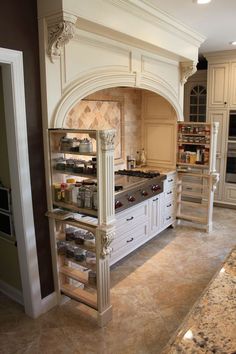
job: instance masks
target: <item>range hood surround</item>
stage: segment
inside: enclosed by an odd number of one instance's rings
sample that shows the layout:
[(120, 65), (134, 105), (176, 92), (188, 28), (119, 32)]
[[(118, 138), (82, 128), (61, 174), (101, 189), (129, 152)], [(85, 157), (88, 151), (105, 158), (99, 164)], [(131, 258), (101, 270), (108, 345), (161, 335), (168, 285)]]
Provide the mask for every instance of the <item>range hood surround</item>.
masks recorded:
[(136, 87), (152, 91), (166, 98), (172, 105), (176, 111), (178, 119), (182, 119), (183, 93), (183, 85), (189, 76), (195, 72), (198, 58), (198, 49), (204, 38), (166, 14), (148, 5), (146, 1), (118, 0), (75, 0), (55, 0), (49, 4), (47, 0), (39, 0), (38, 4), (40, 49), (41, 55), (41, 70), (44, 116), (45, 127), (61, 127), (66, 115), (77, 102), (88, 95), (102, 89), (120, 86), (131, 87)]

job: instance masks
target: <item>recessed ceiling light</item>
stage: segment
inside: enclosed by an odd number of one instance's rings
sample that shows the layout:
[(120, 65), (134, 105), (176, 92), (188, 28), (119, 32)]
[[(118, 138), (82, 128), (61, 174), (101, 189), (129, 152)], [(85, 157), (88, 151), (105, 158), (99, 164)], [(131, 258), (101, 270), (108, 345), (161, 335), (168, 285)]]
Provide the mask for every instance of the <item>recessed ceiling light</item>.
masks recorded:
[(194, 0), (192, 1), (198, 4), (206, 4), (211, 2), (211, 0)]
[(236, 45), (236, 41), (233, 41), (228, 44), (235, 45)]

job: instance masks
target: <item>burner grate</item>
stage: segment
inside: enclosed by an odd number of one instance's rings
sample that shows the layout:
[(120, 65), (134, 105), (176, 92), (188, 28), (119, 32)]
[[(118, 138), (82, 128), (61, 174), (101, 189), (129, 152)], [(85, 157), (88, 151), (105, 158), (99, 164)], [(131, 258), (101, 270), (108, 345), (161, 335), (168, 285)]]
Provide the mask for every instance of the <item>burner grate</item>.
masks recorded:
[(124, 175), (136, 177), (147, 178), (152, 178), (160, 176), (160, 173), (158, 172), (146, 172), (138, 170), (130, 170), (122, 169), (124, 170), (119, 170), (115, 172), (115, 174), (120, 175)]

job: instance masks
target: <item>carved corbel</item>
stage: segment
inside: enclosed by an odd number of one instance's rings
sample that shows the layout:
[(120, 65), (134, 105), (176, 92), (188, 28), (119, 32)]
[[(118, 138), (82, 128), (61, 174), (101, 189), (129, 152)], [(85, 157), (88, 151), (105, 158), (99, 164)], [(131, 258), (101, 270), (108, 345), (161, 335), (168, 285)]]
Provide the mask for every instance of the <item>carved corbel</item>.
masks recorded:
[(114, 129), (113, 129), (110, 130), (100, 131), (101, 147), (103, 151), (114, 150), (115, 131)]
[(74, 37), (75, 33), (75, 27), (76, 17), (73, 16), (68, 19), (62, 18), (56, 20), (58, 21), (49, 22), (48, 25), (48, 44), (47, 53), (52, 63), (53, 63), (55, 59), (59, 58), (61, 54), (61, 50), (64, 46), (66, 44)]
[(197, 70), (197, 66), (196, 68), (197, 62), (195, 61), (191, 61), (193, 62), (182, 62), (180, 63), (181, 79), (181, 84), (183, 85), (187, 82), (188, 78), (194, 74)]
[(101, 258), (105, 258), (107, 256), (111, 253), (112, 249), (110, 246), (111, 242), (114, 240), (115, 232), (114, 230), (110, 231), (101, 230), (101, 252), (100, 254)]
[(212, 184), (212, 192), (213, 192), (215, 191), (217, 187), (217, 183), (219, 182), (219, 173), (213, 173), (211, 174)]

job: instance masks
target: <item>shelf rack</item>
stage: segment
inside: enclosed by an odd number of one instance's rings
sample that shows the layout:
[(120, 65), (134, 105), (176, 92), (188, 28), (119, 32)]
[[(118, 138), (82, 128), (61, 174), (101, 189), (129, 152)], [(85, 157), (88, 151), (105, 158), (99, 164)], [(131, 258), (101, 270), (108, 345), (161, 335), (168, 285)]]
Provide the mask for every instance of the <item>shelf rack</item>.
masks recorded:
[[(96, 311), (97, 321), (100, 327), (104, 325), (112, 318), (112, 308), (110, 300), (110, 271), (109, 262), (110, 244), (114, 236), (114, 222), (115, 218), (114, 209), (114, 142), (115, 132), (113, 129), (109, 130), (59, 129), (54, 128), (48, 130), (48, 138), (49, 154), (48, 158), (51, 175), (51, 184), (52, 192), (49, 197), (49, 209), (46, 215), (49, 217), (50, 232), (52, 241), (52, 253), (54, 268), (54, 276), (59, 302), (64, 301), (62, 296), (66, 296), (75, 300)], [(60, 183), (65, 183), (66, 176), (80, 177), (80, 181), (88, 178), (97, 180), (98, 203), (97, 210), (78, 207), (76, 203), (54, 200), (53, 185)], [(85, 261), (80, 262), (63, 254), (57, 254), (57, 241), (65, 239), (64, 229), (69, 226), (88, 231), (93, 233), (95, 237), (95, 249), (81, 245), (76, 245), (85, 250), (96, 254), (96, 264), (90, 264)], [(55, 164), (58, 158), (72, 157), (76, 155), (82, 156), (86, 159), (96, 156), (97, 164), (96, 175), (55, 169)], [(61, 138), (66, 137), (85, 137), (93, 139), (93, 151), (88, 153), (68, 150), (61, 150), (60, 145)], [(89, 271), (96, 272), (96, 282), (93, 278), (94, 283), (91, 283), (89, 276)], [(74, 241), (69, 241), (72, 248), (75, 244)], [(103, 182), (109, 180), (109, 184)], [(61, 210), (65, 210), (62, 214)]]
[[(177, 219), (180, 220), (202, 225), (207, 232), (211, 231), (212, 225), (213, 200), (215, 187), (219, 177), (215, 170), (216, 152), (216, 147), (218, 128), (218, 123), (209, 124), (207, 123), (189, 123), (180, 122), (178, 128), (178, 134), (177, 149), (178, 153), (177, 164), (178, 177), (177, 188)], [(180, 161), (179, 147), (184, 145), (186, 149), (190, 146), (193, 146), (193, 150), (197, 146), (209, 149), (209, 162), (201, 164), (184, 162)], [(207, 142), (210, 137), (210, 143), (194, 143), (182, 142), (182, 137), (185, 135), (194, 137), (199, 136), (204, 137), (204, 132), (207, 132)], [(201, 134), (197, 133), (195, 135), (194, 131), (198, 131), (199, 127), (201, 127)], [(186, 133), (186, 127), (193, 131), (190, 133)]]

